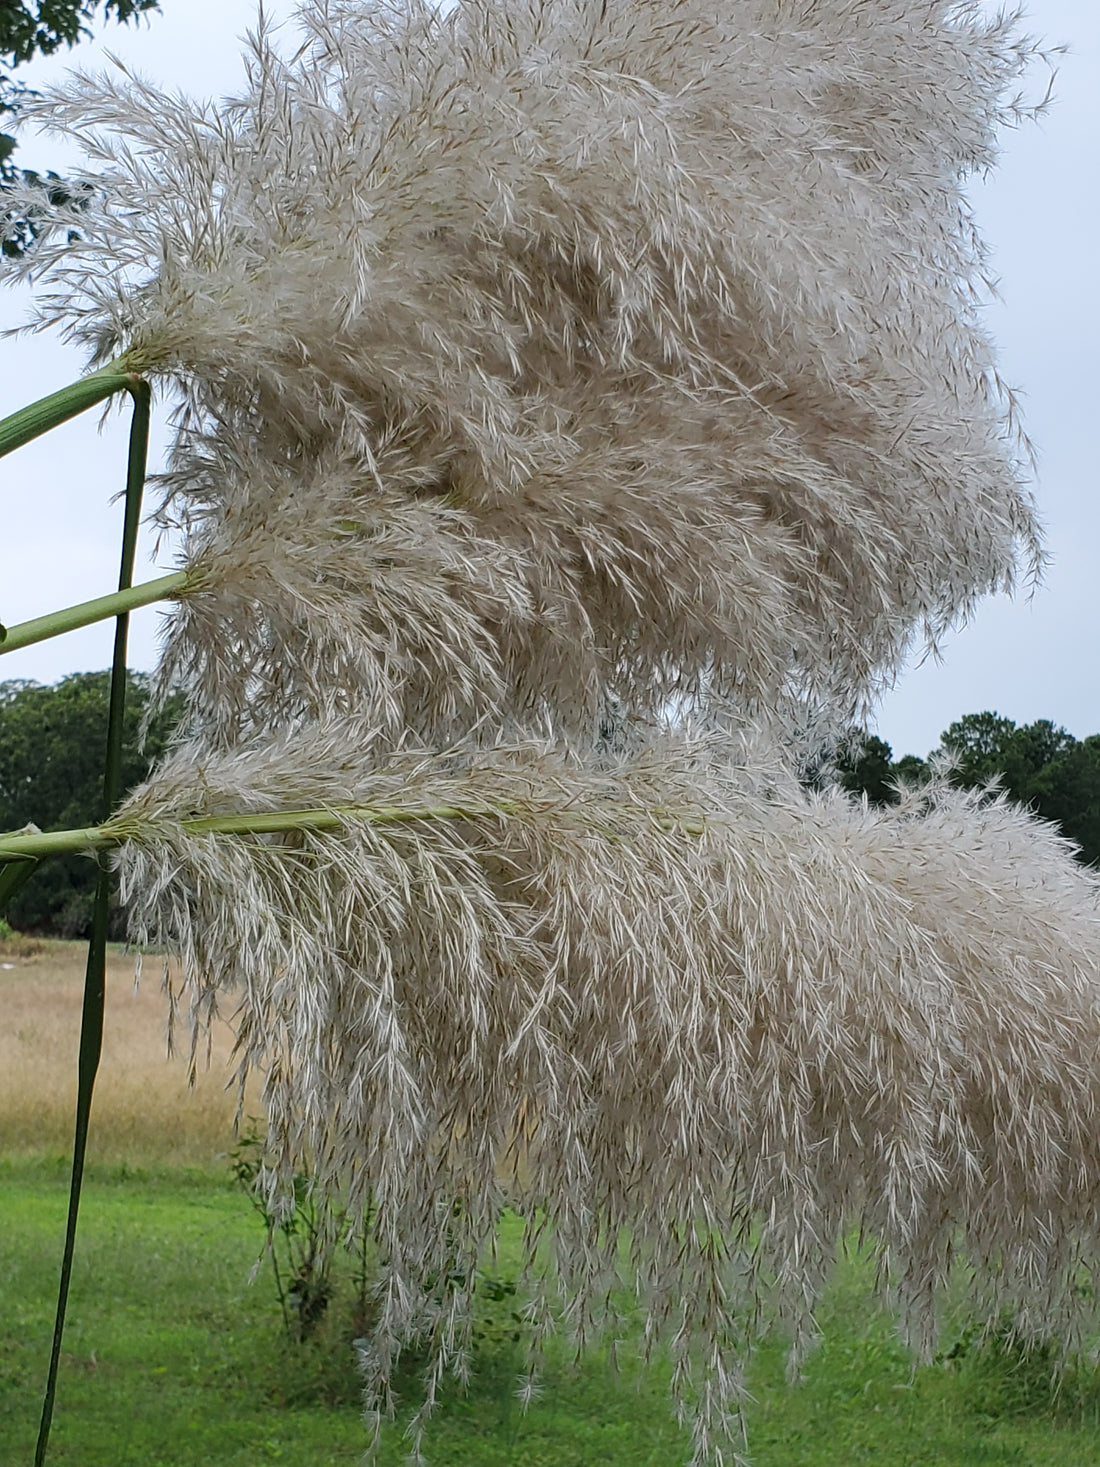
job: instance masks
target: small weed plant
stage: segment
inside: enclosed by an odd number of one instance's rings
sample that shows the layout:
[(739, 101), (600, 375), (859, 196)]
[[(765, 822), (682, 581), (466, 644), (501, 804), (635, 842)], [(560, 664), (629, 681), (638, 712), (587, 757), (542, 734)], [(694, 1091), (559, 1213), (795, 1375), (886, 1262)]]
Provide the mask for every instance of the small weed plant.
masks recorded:
[(44, 945), (39, 939), (26, 935), (16, 930), (4, 919), (0, 916), (0, 953), (6, 958), (23, 958), (32, 956), (41, 951)]
[(350, 1276), (354, 1291), (352, 1322), (365, 1328), (369, 1324), (371, 1275), (367, 1244), (369, 1217), (354, 1231), (349, 1230), (347, 1215), (323, 1206), (309, 1177), (304, 1173), (295, 1174), (291, 1207), (274, 1212), (262, 1184), (266, 1140), (259, 1122), (252, 1117), (229, 1155), (234, 1177), (263, 1222), (267, 1237), (266, 1247), (287, 1339), (301, 1343), (312, 1337), (326, 1317), (335, 1292), (331, 1239), (339, 1238), (354, 1261)]
[[(305, 1172), (295, 1176), (291, 1207), (274, 1210), (263, 1185), (266, 1139), (262, 1122), (252, 1116), (229, 1155), (233, 1176), (263, 1225), (266, 1240), (257, 1268), (268, 1259), (288, 1349), (273, 1377), (272, 1395), (281, 1406), (320, 1402), (333, 1407), (357, 1402), (362, 1392), (354, 1346), (368, 1336), (374, 1324), (376, 1265), (370, 1241), (370, 1214), (353, 1227), (347, 1213), (323, 1204), (311, 1179)], [(479, 1269), (475, 1273), (476, 1316), (472, 1331), (475, 1373), (504, 1387), (505, 1376), (513, 1387), (519, 1371), (518, 1349), (526, 1328), (519, 1285), (510, 1274)], [(408, 1381), (428, 1363), (428, 1353), (414, 1344), (403, 1351), (399, 1375)], [(450, 1288), (467, 1289), (468, 1273), (455, 1271), (434, 1281), (441, 1305)]]

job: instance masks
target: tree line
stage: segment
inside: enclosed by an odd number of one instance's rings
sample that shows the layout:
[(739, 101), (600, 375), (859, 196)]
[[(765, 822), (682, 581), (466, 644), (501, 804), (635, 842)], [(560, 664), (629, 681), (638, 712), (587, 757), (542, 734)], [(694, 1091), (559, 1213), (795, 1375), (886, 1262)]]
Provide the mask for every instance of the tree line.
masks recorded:
[[(51, 687), (28, 681), (0, 682), (0, 831), (14, 831), (31, 822), (43, 830), (87, 827), (103, 820), (103, 768), (109, 697), (109, 671), (73, 674)], [(74, 856), (43, 861), (14, 896), (2, 916), (17, 930), (63, 937), (85, 937), (90, 926), (96, 867), (89, 857)], [(181, 713), (182, 700), (175, 696), (151, 716), (143, 739), (142, 726), (150, 701), (150, 679), (143, 673), (130, 673), (124, 729), (123, 785), (130, 790), (145, 778), (152, 763), (165, 751)], [(123, 936), (122, 913), (115, 913), (112, 936)]]
[[(927, 759), (908, 754), (895, 761), (890, 745), (877, 736), (856, 733), (838, 753), (828, 777), (876, 806), (895, 803), (899, 787), (927, 780), (941, 760), (950, 761), (949, 781), (964, 788), (982, 788), (995, 779), (1010, 797), (1056, 825), (1078, 846), (1081, 861), (1100, 864), (1100, 734), (1079, 740), (1047, 719), (1021, 726), (993, 712), (972, 713), (951, 724)], [(0, 682), (0, 830), (16, 830), (31, 821), (42, 829), (84, 827), (102, 820), (102, 765), (109, 692), (109, 672), (72, 674), (51, 687), (28, 681)], [(84, 937), (89, 927), (95, 872), (91, 859), (71, 857), (43, 863), (14, 897), (5, 916), (17, 929), (63, 937)], [(174, 697), (150, 717), (142, 739), (151, 693), (148, 675), (132, 672), (127, 705), (124, 746), (124, 785), (129, 789), (141, 782), (168, 746), (182, 710), (182, 698)], [(122, 934), (121, 913), (115, 919), (116, 936)]]
[(960, 788), (981, 789), (995, 780), (1010, 798), (1055, 825), (1079, 847), (1079, 859), (1090, 865), (1100, 863), (1100, 735), (1094, 734), (1080, 740), (1046, 718), (1023, 726), (992, 711), (968, 714), (950, 725), (926, 759), (908, 754), (895, 761), (889, 744), (877, 736), (856, 733), (835, 759), (835, 773), (841, 786), (879, 806), (897, 802), (899, 786), (925, 782), (937, 767), (946, 765), (948, 781)]

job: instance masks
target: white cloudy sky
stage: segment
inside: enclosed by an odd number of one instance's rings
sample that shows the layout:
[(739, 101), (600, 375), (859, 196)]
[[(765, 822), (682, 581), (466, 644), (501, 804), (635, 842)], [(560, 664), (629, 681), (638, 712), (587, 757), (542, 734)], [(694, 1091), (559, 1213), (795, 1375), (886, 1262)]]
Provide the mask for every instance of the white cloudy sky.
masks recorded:
[[(1100, 289), (1097, 285), (1095, 232), (1100, 218), (1100, 7), (1095, 0), (1030, 0), (1029, 27), (1051, 42), (1070, 48), (1059, 64), (1055, 105), (1041, 124), (1007, 136), (1000, 173), (974, 190), (978, 216), (993, 248), (1002, 301), (990, 307), (990, 323), (1000, 346), (1002, 375), (1023, 392), (1027, 428), (1041, 455), (1038, 495), (1051, 561), (1044, 585), (1031, 599), (990, 601), (944, 648), (944, 661), (909, 669), (881, 707), (877, 729), (899, 752), (927, 752), (947, 724), (963, 713), (991, 707), (1021, 722), (1047, 716), (1079, 736), (1100, 730), (1100, 641), (1096, 629), (1100, 579), (1100, 511), (1093, 446), (1099, 409)], [(0, 619), (10, 624), (110, 589), (116, 576), (119, 508), (107, 509), (124, 471), (126, 423), (118, 414), (100, 431), (94, 413), (65, 426), (2, 462), (3, 538), (0, 544)], [(254, 18), (252, 0), (162, 0), (164, 13), (138, 29), (111, 26), (76, 52), (23, 69), (28, 84), (43, 85), (75, 62), (97, 66), (107, 48), (164, 85), (215, 97), (235, 89), (241, 75), (237, 38)], [(0, 414), (72, 381), (84, 367), (78, 355), (52, 339), (34, 337), (0, 342)], [(5, 656), (0, 677), (51, 681), (69, 672), (108, 665), (111, 631), (106, 625)], [(155, 659), (158, 613), (150, 608), (133, 617), (131, 664), (149, 668)], [(47, 168), (66, 161), (55, 143), (29, 139), (21, 153), (23, 163)], [(27, 299), (0, 293), (0, 327), (26, 319)], [(293, 0), (267, 0), (267, 13), (277, 19), (292, 14)], [(147, 541), (148, 562), (138, 578), (154, 573), (153, 546)]]

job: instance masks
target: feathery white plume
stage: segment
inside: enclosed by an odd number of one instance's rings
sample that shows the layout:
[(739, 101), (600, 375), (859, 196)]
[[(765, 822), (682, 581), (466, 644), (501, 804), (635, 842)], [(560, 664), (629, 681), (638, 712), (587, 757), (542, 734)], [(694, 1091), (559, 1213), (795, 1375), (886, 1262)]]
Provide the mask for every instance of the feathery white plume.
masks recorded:
[[(176, 512), (214, 527), (192, 538), (185, 555), (209, 560), (203, 642), (177, 657), (242, 723), (274, 656), (285, 712), (320, 712), (306, 645), (334, 643), (347, 706), (464, 732), (476, 721), (464, 689), (397, 675), (375, 634), (392, 609), (372, 580), (380, 552), (344, 528), (343, 570), (331, 568), (332, 517), (388, 547), (417, 652), (465, 650), (489, 718), (548, 719), (567, 733), (590, 735), (607, 699), (646, 716), (671, 695), (773, 711), (808, 696), (850, 720), (917, 637), (934, 637), (1038, 549), (976, 305), (983, 261), (960, 186), (987, 163), (1028, 49), (1008, 22), (967, 3), (747, 1), (723, 10), (701, 0), (468, 0), (452, 8), (331, 1), (303, 8), (307, 45), (287, 63), (258, 35), (246, 93), (222, 107), (166, 96), (137, 79), (77, 79), (30, 110), (35, 120), (79, 136), (101, 170), (78, 206), (31, 199), (44, 236), (15, 270), (43, 282), (38, 312), (103, 358), (115, 353), (181, 389), (190, 408), (171, 483)], [(274, 579), (266, 643), (242, 656), (236, 610), (245, 554)], [(317, 513), (285, 516), (288, 475)], [(317, 581), (307, 634), (289, 630)], [(408, 527), (432, 522), (423, 550)]]
[[(783, 765), (808, 718), (848, 723), (919, 639), (931, 639), (1040, 553), (1010, 421), (978, 316), (983, 260), (962, 187), (989, 163), (1030, 50), (1011, 22), (966, 1), (461, 0), (455, 7), (320, 0), (302, 9), (306, 45), (287, 62), (258, 34), (246, 93), (220, 108), (166, 96), (137, 79), (77, 80), (32, 108), (36, 120), (80, 136), (99, 170), (79, 208), (32, 195), (40, 241), (12, 270), (40, 281), (39, 321), (168, 384), (184, 402), (162, 515), (182, 525), (192, 584), (170, 627), (163, 673), (189, 694), (192, 737), (126, 806), (135, 836), (119, 858), (136, 934), (178, 950), (196, 1023), (232, 1004), (244, 1063), (264, 1072), (276, 1192), (299, 1168), (370, 1215), (384, 1264), (381, 1319), (367, 1357), (374, 1399), (385, 1405), (395, 1350), (418, 1333), (435, 1345), (427, 1398), (469, 1339), (467, 1278), (507, 1202), (553, 1253), (552, 1276), (532, 1278), (535, 1340), (554, 1322), (553, 1292), (580, 1338), (599, 1328), (624, 1228), (652, 1336), (672, 1343), (680, 1400), (693, 1399), (696, 1461), (715, 1461), (733, 1422), (752, 1303), (769, 1290), (801, 1343), (839, 1236), (856, 1221), (875, 1239), (913, 1341), (924, 1349), (957, 1237), (990, 1298), (1050, 1327), (1079, 1317), (1076, 1267), (1096, 1257), (1100, 1192), (1097, 886), (1049, 831), (1006, 805), (934, 789), (885, 814), (802, 793)], [(187, 834), (186, 816), (303, 807), (361, 807), (336, 831), (246, 837)], [(698, 745), (653, 733), (671, 705), (772, 741), (765, 766), (727, 737)]]
[[(799, 1346), (812, 1332), (812, 1308), (846, 1230), (858, 1223), (873, 1240), (913, 1344), (931, 1349), (937, 1297), (961, 1248), (990, 1310), (1008, 1303), (1044, 1327), (1076, 1328), (1091, 1306), (1077, 1287), (1080, 1265), (1100, 1263), (1100, 985), (1096, 966), (1100, 886), (1053, 833), (1006, 803), (935, 787), (882, 814), (835, 796), (812, 798), (779, 773), (721, 766), (711, 748), (673, 741), (600, 768), (527, 747), (453, 756), (349, 757), (355, 733), (338, 726), (225, 755), (183, 750), (121, 812), (141, 834), (120, 855), (136, 934), (180, 952), (196, 1021), (225, 1006), (235, 1013), (243, 1064), (261, 1067), (282, 1187), (307, 1157), (318, 1186), (362, 1208), (373, 1197), (373, 1230), (385, 1265), (382, 1315), (372, 1344), (373, 1388), (384, 1403), (394, 1354), (407, 1338), (428, 1334), (442, 1367), (470, 1343), (463, 1284), (492, 1235), (505, 1204), (526, 1219), (528, 1249), (551, 1248), (553, 1275), (532, 1285), (566, 1302), (565, 1319), (582, 1338), (601, 1329), (624, 1227), (650, 1334), (675, 1342), (686, 1392), (695, 1382), (697, 1461), (710, 1460), (762, 1296), (773, 1295)], [(232, 811), (336, 804), (383, 807), (385, 818), (349, 815), (341, 831), (250, 838), (186, 835), (180, 819)], [(535, 1310), (547, 1328), (555, 1313), (546, 1299)]]

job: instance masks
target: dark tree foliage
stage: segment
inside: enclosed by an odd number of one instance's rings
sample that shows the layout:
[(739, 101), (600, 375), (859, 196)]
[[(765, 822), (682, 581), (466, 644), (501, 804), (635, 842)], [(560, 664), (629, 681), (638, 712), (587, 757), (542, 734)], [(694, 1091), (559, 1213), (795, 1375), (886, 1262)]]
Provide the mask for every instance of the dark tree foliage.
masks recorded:
[(120, 21), (128, 21), (140, 13), (157, 8), (158, 0), (36, 0), (0, 0), (0, 56), (12, 67), (27, 61), (37, 54), (51, 54), (63, 46), (71, 46), (87, 33), (87, 23), (98, 9)]
[[(24, 681), (0, 683), (0, 830), (14, 830), (32, 822), (44, 830), (91, 826), (103, 819), (102, 788), (110, 677), (108, 672), (73, 674), (52, 687)], [(4, 916), (16, 929), (70, 937), (87, 935), (95, 876), (93, 862), (83, 856), (44, 861), (14, 897)], [(143, 748), (138, 734), (150, 697), (148, 676), (134, 672), (128, 688), (124, 736), (123, 787), (128, 790), (143, 780), (153, 760), (163, 753), (181, 712), (177, 698), (152, 717)]]
[(1036, 772), (1029, 791), (1031, 802), (1039, 814), (1058, 823), (1065, 834), (1080, 846), (1084, 858), (1091, 864), (1100, 864), (1100, 735), (1091, 735), (1077, 742)]
[(927, 761), (909, 754), (894, 762), (889, 744), (875, 736), (856, 733), (834, 758), (835, 777), (842, 787), (879, 805), (895, 803), (899, 784), (912, 785), (928, 778), (932, 759), (950, 760), (949, 780), (961, 788), (981, 789), (995, 784), (1013, 800), (1055, 824), (1080, 847), (1080, 858), (1090, 864), (1100, 863), (1100, 735), (1092, 735), (1080, 741), (1048, 719), (1021, 726), (993, 711), (965, 715), (942, 733), (940, 744)]
[[(98, 11), (126, 23), (141, 14), (159, 8), (159, 0), (0, 0), (0, 121), (16, 116), (24, 88), (12, 79), (10, 72), (36, 55), (50, 54), (65, 46), (71, 46), (88, 33), (88, 23)], [(69, 201), (71, 186), (53, 172), (42, 176), (31, 170), (18, 170), (12, 161), (17, 139), (12, 133), (0, 130), (0, 190), (18, 181), (28, 184), (48, 183), (56, 203)], [(22, 253), (34, 239), (34, 220), (0, 211), (0, 246), (7, 255)]]
[(891, 764), (891, 779), (894, 790), (893, 799), (897, 799), (896, 790), (900, 787), (912, 787), (927, 781), (930, 775), (929, 763), (920, 757), (912, 754), (907, 754)]
[(1081, 741), (1046, 719), (1022, 727), (992, 712), (968, 716), (954, 724), (942, 735), (941, 748), (956, 761), (950, 778), (962, 787), (979, 787), (995, 779), (1011, 798), (1056, 824), (1081, 847), (1081, 858), (1091, 864), (1100, 862), (1100, 736), (1093, 735)]
[(896, 798), (893, 782), (895, 778), (891, 746), (879, 737), (865, 734), (854, 734), (849, 742), (842, 746), (835, 756), (834, 764), (838, 781), (843, 788), (854, 794), (866, 795), (870, 802), (879, 805), (893, 803)]
[(952, 781), (961, 787), (974, 788), (996, 778), (1015, 800), (1028, 804), (1032, 798), (1032, 784), (1039, 771), (1058, 759), (1075, 745), (1076, 740), (1063, 729), (1044, 719), (1023, 727), (995, 713), (985, 712), (966, 716), (949, 727), (941, 737), (941, 749), (953, 759)]

